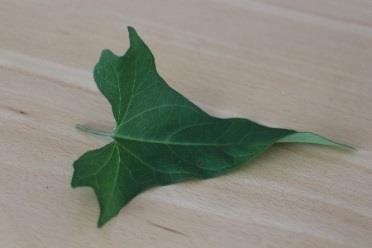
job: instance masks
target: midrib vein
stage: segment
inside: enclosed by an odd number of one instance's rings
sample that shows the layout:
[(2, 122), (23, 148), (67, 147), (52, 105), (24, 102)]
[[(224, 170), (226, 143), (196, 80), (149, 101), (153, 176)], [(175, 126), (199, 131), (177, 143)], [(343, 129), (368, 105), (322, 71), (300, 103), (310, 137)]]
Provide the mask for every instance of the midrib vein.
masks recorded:
[(223, 143), (218, 143), (194, 142), (179, 142), (162, 140), (150, 139), (146, 139), (128, 136), (126, 135), (121, 135), (115, 134), (111, 137), (114, 139), (126, 140), (131, 141), (146, 143), (156, 144), (169, 145), (191, 146), (221, 146), (221, 147), (233, 145), (237, 144), (237, 142)]

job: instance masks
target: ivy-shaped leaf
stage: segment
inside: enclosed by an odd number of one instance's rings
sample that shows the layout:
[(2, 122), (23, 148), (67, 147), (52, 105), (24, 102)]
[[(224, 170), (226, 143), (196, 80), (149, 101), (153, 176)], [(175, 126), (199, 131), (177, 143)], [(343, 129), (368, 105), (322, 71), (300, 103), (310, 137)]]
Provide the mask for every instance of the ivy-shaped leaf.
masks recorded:
[(98, 134), (112, 136), (113, 141), (102, 148), (84, 153), (74, 164), (74, 172), (72, 180), (72, 187), (88, 186), (93, 188), (98, 199), (100, 208), (99, 227), (118, 214), (121, 208), (142, 191), (154, 186), (172, 184), (192, 178), (205, 179), (221, 175), (255, 158), (276, 142), (300, 142), (345, 147), (313, 133), (307, 133), (297, 132), (293, 130), (267, 127), (243, 118), (232, 118), (224, 119), (211, 116), (202, 110), (168, 85), (157, 72), (155, 65), (154, 57), (149, 49), (133, 28), (129, 27), (130, 47), (124, 56), (117, 56), (107, 49), (103, 51), (99, 61), (94, 70), (94, 78), (99, 89), (111, 104), (114, 117), (116, 121), (116, 128), (110, 133), (87, 130), (79, 125), (80, 129)]

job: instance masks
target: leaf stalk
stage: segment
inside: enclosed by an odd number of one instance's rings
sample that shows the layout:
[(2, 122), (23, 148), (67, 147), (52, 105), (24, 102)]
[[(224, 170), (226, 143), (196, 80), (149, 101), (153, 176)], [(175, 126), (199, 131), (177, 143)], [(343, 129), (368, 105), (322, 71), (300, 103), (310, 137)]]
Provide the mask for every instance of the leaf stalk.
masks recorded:
[(79, 130), (83, 132), (92, 134), (100, 136), (111, 137), (112, 137), (112, 132), (110, 132), (99, 130), (93, 129), (86, 126), (80, 124), (76, 124), (75, 127)]

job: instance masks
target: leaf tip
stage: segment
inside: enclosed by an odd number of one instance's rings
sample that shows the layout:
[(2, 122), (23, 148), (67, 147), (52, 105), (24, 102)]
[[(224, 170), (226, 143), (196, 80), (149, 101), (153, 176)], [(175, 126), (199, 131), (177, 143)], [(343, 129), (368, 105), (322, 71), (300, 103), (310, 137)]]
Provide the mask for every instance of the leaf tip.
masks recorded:
[(83, 185), (80, 184), (80, 178), (79, 178), (76, 166), (76, 162), (78, 161), (75, 161), (73, 165), (74, 170), (72, 178), (70, 184), (72, 188), (76, 188)]
[[(134, 47), (136, 48), (144, 46), (142, 45), (146, 46), (141, 38), (138, 34), (135, 28), (131, 26), (129, 26), (127, 27), (129, 35), (130, 47)], [(149, 52), (151, 53), (150, 50)]]
[(305, 143), (318, 145), (322, 145), (329, 146), (342, 149), (355, 150), (356, 150), (353, 146), (336, 142), (334, 141), (319, 135), (315, 133), (309, 132), (298, 132), (291, 134), (282, 138), (277, 141), (277, 143)]
[(103, 220), (102, 222), (100, 218), (97, 223), (97, 228), (102, 228), (105, 223)]
[(138, 36), (137, 32), (135, 28), (131, 26), (127, 26), (128, 34), (129, 32), (129, 37)]
[(100, 212), (99, 217), (97, 223), (97, 228), (101, 228), (112, 218), (107, 218), (106, 214), (105, 216), (104, 206), (100, 203), (99, 202)]
[(129, 33), (130, 32), (133, 30), (135, 31), (135, 28), (132, 26), (128, 25), (127, 27)]

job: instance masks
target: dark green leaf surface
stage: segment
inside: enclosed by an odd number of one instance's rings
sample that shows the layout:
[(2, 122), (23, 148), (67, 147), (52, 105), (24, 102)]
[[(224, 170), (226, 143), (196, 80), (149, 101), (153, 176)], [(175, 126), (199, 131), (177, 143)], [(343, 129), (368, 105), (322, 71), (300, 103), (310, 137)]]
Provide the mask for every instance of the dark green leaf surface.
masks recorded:
[(180, 94), (168, 86), (157, 72), (153, 55), (133, 28), (129, 27), (130, 47), (124, 56), (117, 56), (107, 49), (103, 51), (99, 61), (94, 70), (94, 77), (98, 87), (111, 104), (116, 126), (112, 133), (113, 142), (99, 149), (87, 152), (74, 162), (74, 174), (72, 180), (72, 187), (89, 186), (93, 188), (97, 196), (100, 207), (100, 214), (98, 226), (102, 226), (119, 212), (122, 207), (138, 194), (152, 186), (172, 184), (192, 178), (203, 179), (214, 177), (225, 173), (255, 158), (276, 142), (300, 142), (339, 146), (343, 146), (315, 134), (309, 133), (300, 133), (293, 130), (266, 127), (246, 119), (240, 118), (221, 119), (209, 115)]

